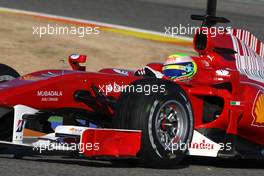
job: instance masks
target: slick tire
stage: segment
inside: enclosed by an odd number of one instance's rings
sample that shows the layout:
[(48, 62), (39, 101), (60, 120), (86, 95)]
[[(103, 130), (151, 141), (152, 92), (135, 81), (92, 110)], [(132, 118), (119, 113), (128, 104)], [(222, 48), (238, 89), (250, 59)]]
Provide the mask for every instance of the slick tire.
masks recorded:
[[(12, 140), (13, 128), (13, 119), (14, 114), (13, 110), (10, 110), (10, 111), (0, 117), (0, 140), (5, 141), (10, 141)], [(1, 151), (1, 147), (0, 149)]]
[[(0, 106), (0, 140), (11, 141), (13, 129), (13, 116), (14, 114), (12, 109), (8, 109), (2, 108)], [(0, 64), (0, 86), (1, 84), (1, 83), (9, 81), (14, 79), (20, 76), (19, 73), (12, 68), (6, 65), (2, 64)]]
[(16, 78), (20, 76), (18, 72), (12, 68), (4, 64), (0, 64), (0, 83), (4, 82), (9, 81)]
[[(142, 130), (141, 148), (138, 154), (138, 164), (144, 167), (167, 168), (174, 168), (182, 161), (186, 154), (187, 150), (187, 146), (191, 141), (193, 134), (193, 117), (191, 105), (189, 100), (182, 88), (176, 84), (168, 81), (157, 79), (143, 79), (131, 84), (135, 87), (139, 87), (144, 88), (142, 92), (135, 91), (130, 92), (127, 88), (120, 97), (118, 104), (118, 109), (115, 117), (113, 121), (113, 127), (120, 129)], [(149, 87), (155, 88), (148, 93)], [(157, 93), (157, 86), (159, 90)]]

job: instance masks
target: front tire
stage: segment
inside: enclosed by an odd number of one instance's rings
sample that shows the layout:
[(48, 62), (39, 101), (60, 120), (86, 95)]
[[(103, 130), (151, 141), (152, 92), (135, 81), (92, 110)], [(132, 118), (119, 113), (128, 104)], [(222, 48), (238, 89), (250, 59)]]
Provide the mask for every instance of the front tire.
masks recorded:
[[(121, 95), (116, 116), (114, 120), (114, 125), (116, 128), (125, 129), (141, 130), (142, 134), (141, 149), (138, 155), (140, 164), (146, 167), (152, 167), (167, 168), (176, 166), (180, 162), (182, 161), (186, 153), (188, 144), (190, 143), (193, 133), (193, 117), (190, 103), (184, 91), (177, 85), (171, 82), (158, 79), (145, 79), (134, 82), (133, 86), (148, 87), (158, 86), (159, 87), (164, 86), (164, 92), (152, 92), (146, 95), (146, 92), (126, 92)], [(184, 145), (185, 147), (179, 146)]]

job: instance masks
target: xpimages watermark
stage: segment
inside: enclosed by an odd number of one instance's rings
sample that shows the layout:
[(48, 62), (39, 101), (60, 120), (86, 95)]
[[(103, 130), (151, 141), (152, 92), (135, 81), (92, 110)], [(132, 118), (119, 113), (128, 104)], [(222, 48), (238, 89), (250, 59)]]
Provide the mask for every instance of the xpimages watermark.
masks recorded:
[(221, 151), (225, 150), (226, 151), (231, 151), (232, 149), (232, 143), (217, 143), (219, 144), (212, 143), (208, 143), (204, 140), (200, 141), (202, 142), (197, 142), (185, 143), (181, 141), (180, 141), (176, 143), (171, 142), (169, 143), (165, 143), (165, 150), (173, 152), (178, 151), (185, 151), (191, 149), (198, 149), (210, 151), (210, 150), (214, 150), (218, 147), (215, 145), (219, 145), (220, 147), (219, 151), (220, 150)]
[(191, 26), (190, 24), (186, 25), (179, 24), (178, 26), (166, 26), (164, 27), (165, 33), (165, 35), (172, 36), (177, 36), (182, 35), (184, 36), (189, 35), (193, 35), (197, 33), (201, 33), (206, 35), (211, 34), (212, 37), (216, 37), (217, 35), (230, 34), (231, 34), (231, 27), (224, 27), (220, 26), (218, 27), (214, 27), (214, 26), (209, 28), (207, 27), (203, 27)]
[(113, 83), (103, 85), (99, 85), (99, 92), (103, 93), (106, 95), (108, 95), (110, 93), (119, 93), (123, 92), (136, 93), (144, 93), (144, 95), (149, 95), (152, 93), (164, 93), (166, 90), (166, 86), (164, 85), (146, 85), (134, 84), (128, 85), (121, 83), (123, 84), (120, 84), (115, 82)]
[(81, 26), (63, 26), (56, 24), (55, 25), (47, 24), (48, 25), (38, 26), (33, 26), (32, 29), (33, 30), (32, 34), (37, 36), (41, 38), (47, 35), (71, 35), (76, 36), (81, 38), (85, 37), (89, 35), (96, 35), (100, 34), (100, 27)]
[(41, 144), (35, 144), (33, 148), (33, 151), (36, 151), (40, 153), (40, 154), (46, 151), (61, 151), (65, 150), (70, 151), (79, 151), (79, 153), (84, 153), (84, 151), (96, 151), (100, 150), (100, 143), (78, 143), (80, 144), (72, 143), (43, 143)]

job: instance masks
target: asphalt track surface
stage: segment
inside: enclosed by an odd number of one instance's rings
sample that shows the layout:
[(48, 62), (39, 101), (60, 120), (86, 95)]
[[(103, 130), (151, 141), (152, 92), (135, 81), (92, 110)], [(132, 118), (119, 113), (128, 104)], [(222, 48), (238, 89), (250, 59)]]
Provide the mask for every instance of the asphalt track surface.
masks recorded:
[[(121, 175), (132, 176), (136, 175), (143, 176), (177, 176), (212, 176), (216, 175), (227, 176), (262, 176), (264, 167), (263, 161), (244, 160), (230, 160), (206, 158), (196, 157), (186, 158), (184, 162), (172, 169), (154, 169), (131, 166), (123, 163), (114, 164), (107, 161), (97, 161), (84, 159), (80, 159), (66, 156), (62, 157), (58, 156), (31, 156), (31, 152), (26, 151), (22, 152), (9, 150), (9, 152), (18, 154), (16, 156), (12, 154), (0, 154), (0, 175), (9, 176), (52, 176), (56, 175), (63, 176), (76, 176), (74, 175), (83, 176), (87, 175), (96, 176), (116, 176)], [(21, 153), (29, 156), (21, 157)]]
[[(183, 164), (174, 169), (160, 170), (162, 169), (151, 169), (132, 167), (125, 164), (113, 164), (105, 162), (56, 156), (31, 156), (31, 152), (12, 151), (11, 149), (10, 153), (23, 154), (28, 155), (24, 157), (16, 156), (12, 154), (0, 153), (0, 175), (25, 176), (41, 175), (45, 176), (62, 175), (67, 175), (71, 176), (76, 175), (87, 175), (98, 176), (105, 175), (109, 176), (114, 175), (131, 175), (150, 176), (162, 175), (203, 176), (211, 175), (232, 176), (248, 176), (260, 176), (264, 174), (264, 161), (240, 160), (229, 160), (191, 157), (186, 159)], [(98, 21), (157, 31), (164, 32), (164, 26), (174, 26), (181, 23), (182, 25), (193, 24), (189, 17), (190, 13), (203, 13), (203, 11), (198, 9), (168, 5), (163, 5), (159, 4), (128, 0), (98, 0), (94, 1), (74, 0), (47, 0), (43, 1), (29, 0), (0, 0), (0, 6), (40, 12)], [(264, 21), (262, 17), (239, 14), (225, 11), (222, 8), (218, 15), (223, 15), (233, 21), (233, 26), (246, 28), (255, 33), (259, 38), (264, 39), (263, 34)]]
[[(205, 14), (204, 10), (201, 10), (201, 5), (197, 8), (188, 6), (193, 3), (197, 3), (196, 0), (178, 0), (183, 2), (181, 6), (170, 4), (149, 3), (148, 0), (47, 0), (43, 1), (37, 0), (0, 0), (0, 6), (20, 9), (65, 16), (98, 21), (145, 29), (163, 32), (165, 32), (165, 26), (178, 26), (182, 23), (182, 26), (195, 25), (195, 26), (200, 25), (200, 22), (193, 22), (190, 18), (190, 14)], [(258, 15), (249, 15), (247, 14), (256, 11), (262, 5), (264, 9), (264, 3), (261, 5), (253, 5), (249, 8), (245, 10), (241, 8), (237, 7), (227, 11), (225, 7), (226, 5), (220, 8), (217, 15), (226, 17), (232, 21), (231, 26), (238, 28), (243, 28), (253, 32), (260, 39), (264, 40), (263, 30), (264, 24), (263, 11)], [(162, 0), (154, 0), (159, 1), (162, 3)], [(248, 13), (243, 12), (243, 11), (247, 11)], [(179, 4), (178, 2), (173, 4)], [(205, 4), (206, 0), (204, 0)]]

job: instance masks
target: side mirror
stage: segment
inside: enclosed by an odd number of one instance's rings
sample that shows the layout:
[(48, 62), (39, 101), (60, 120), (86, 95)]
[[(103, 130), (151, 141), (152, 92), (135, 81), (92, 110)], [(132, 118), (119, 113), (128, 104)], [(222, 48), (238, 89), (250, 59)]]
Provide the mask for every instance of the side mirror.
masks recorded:
[(69, 56), (69, 63), (71, 66), (73, 70), (85, 71), (86, 69), (86, 67), (85, 66), (81, 66), (80, 63), (86, 63), (87, 58), (86, 55), (73, 54)]

